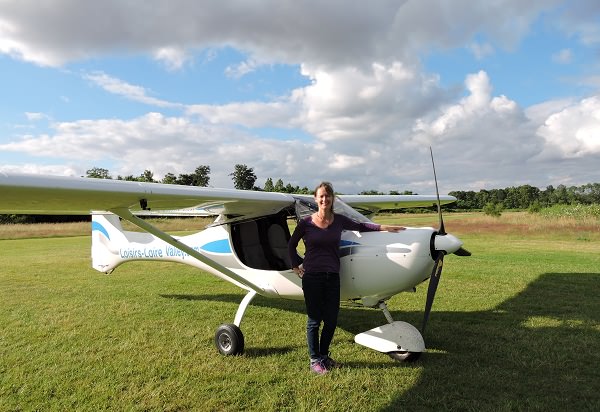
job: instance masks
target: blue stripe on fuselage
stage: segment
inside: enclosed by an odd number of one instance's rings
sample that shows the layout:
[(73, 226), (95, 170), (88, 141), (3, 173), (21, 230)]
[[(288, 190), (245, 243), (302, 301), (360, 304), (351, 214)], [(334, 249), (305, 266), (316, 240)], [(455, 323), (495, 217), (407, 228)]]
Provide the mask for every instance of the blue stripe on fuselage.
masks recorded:
[(110, 240), (110, 237), (108, 231), (99, 223), (95, 221), (93, 221), (92, 224), (92, 232), (94, 231), (98, 231), (106, 236), (107, 239)]
[(213, 241), (206, 244), (201, 247), (202, 250), (207, 252), (216, 253), (231, 253), (231, 250), (230, 245), (228, 239), (220, 239), (222, 240)]

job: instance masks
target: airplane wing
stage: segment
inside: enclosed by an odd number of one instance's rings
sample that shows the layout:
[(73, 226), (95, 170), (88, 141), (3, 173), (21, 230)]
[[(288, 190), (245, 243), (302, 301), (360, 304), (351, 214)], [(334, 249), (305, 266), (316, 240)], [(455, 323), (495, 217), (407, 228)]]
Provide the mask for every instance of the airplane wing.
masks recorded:
[[(295, 200), (293, 195), (281, 193), (200, 187), (77, 177), (50, 176), (0, 173), (0, 214), (78, 214), (85, 215), (94, 210), (105, 210), (128, 209), (134, 213), (141, 212), (173, 211), (182, 209), (201, 210), (206, 214), (216, 215), (221, 214), (236, 216), (251, 216), (273, 214), (293, 204)], [(418, 207), (427, 207), (438, 204), (435, 195), (337, 195), (341, 200), (353, 208), (374, 213), (383, 209), (394, 209)], [(457, 201), (451, 196), (440, 196), (441, 205)], [(302, 197), (313, 199), (311, 195)]]
[[(337, 195), (338, 198), (353, 208), (359, 210), (367, 211), (371, 213), (376, 213), (380, 210), (422, 207), (437, 206), (437, 197), (434, 195)], [(451, 203), (457, 200), (455, 197), (447, 195), (440, 195), (440, 201), (441, 205)]]
[(0, 214), (55, 214), (85, 215), (94, 210), (106, 210), (129, 209), (134, 213), (140, 210), (168, 210), (190, 208), (197, 208), (212, 214), (243, 215), (272, 214), (294, 203), (294, 199), (291, 195), (280, 193), (199, 187), (102, 179), (0, 173)]

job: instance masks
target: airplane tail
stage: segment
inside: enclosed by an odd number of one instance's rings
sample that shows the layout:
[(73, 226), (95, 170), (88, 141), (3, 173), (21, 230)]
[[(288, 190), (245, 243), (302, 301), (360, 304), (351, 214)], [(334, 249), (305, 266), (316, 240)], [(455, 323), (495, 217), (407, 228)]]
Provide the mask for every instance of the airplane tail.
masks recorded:
[(153, 237), (149, 233), (129, 232), (123, 230), (120, 219), (117, 215), (105, 213), (101, 214), (92, 214), (92, 264), (93, 268), (101, 272), (108, 273), (132, 256), (127, 256), (127, 247), (133, 242), (139, 242), (143, 243), (152, 241)]

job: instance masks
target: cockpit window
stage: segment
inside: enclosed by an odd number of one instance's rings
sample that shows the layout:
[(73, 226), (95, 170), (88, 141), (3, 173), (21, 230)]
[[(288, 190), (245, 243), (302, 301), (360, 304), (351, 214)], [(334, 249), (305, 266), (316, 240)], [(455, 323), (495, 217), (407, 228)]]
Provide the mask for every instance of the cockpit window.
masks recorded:
[(296, 216), (296, 220), (299, 221), (305, 217), (310, 215), (318, 210), (318, 207), (315, 201), (311, 198), (305, 197), (307, 198), (296, 198), (295, 208)]
[[(336, 197), (334, 201), (334, 212), (346, 216), (355, 221), (363, 223), (372, 223), (372, 221)], [(318, 206), (312, 197), (296, 197), (296, 219), (300, 220), (305, 217), (310, 215), (318, 210)]]

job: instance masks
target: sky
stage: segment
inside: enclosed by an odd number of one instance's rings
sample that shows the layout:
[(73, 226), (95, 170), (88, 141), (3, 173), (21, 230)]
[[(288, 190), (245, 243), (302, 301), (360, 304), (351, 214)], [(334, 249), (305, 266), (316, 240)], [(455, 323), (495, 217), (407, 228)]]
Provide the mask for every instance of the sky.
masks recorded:
[(577, 186), (600, 182), (600, 3), (596, 0), (480, 0), (379, 0), (375, 1), (321, 0), (202, 0), (0, 0), (0, 172), (82, 176), (92, 167), (106, 168), (114, 178), (151, 170), (158, 181), (167, 173), (192, 173), (198, 165), (209, 165), (211, 187), (233, 188), (231, 174), (238, 163), (252, 168), (262, 188), (267, 178), (311, 189), (324, 180), (332, 182), (337, 192), (409, 190), (421, 194), (435, 194), (430, 148), (433, 152), (440, 191), (496, 189), (528, 184), (544, 189), (549, 185)]

